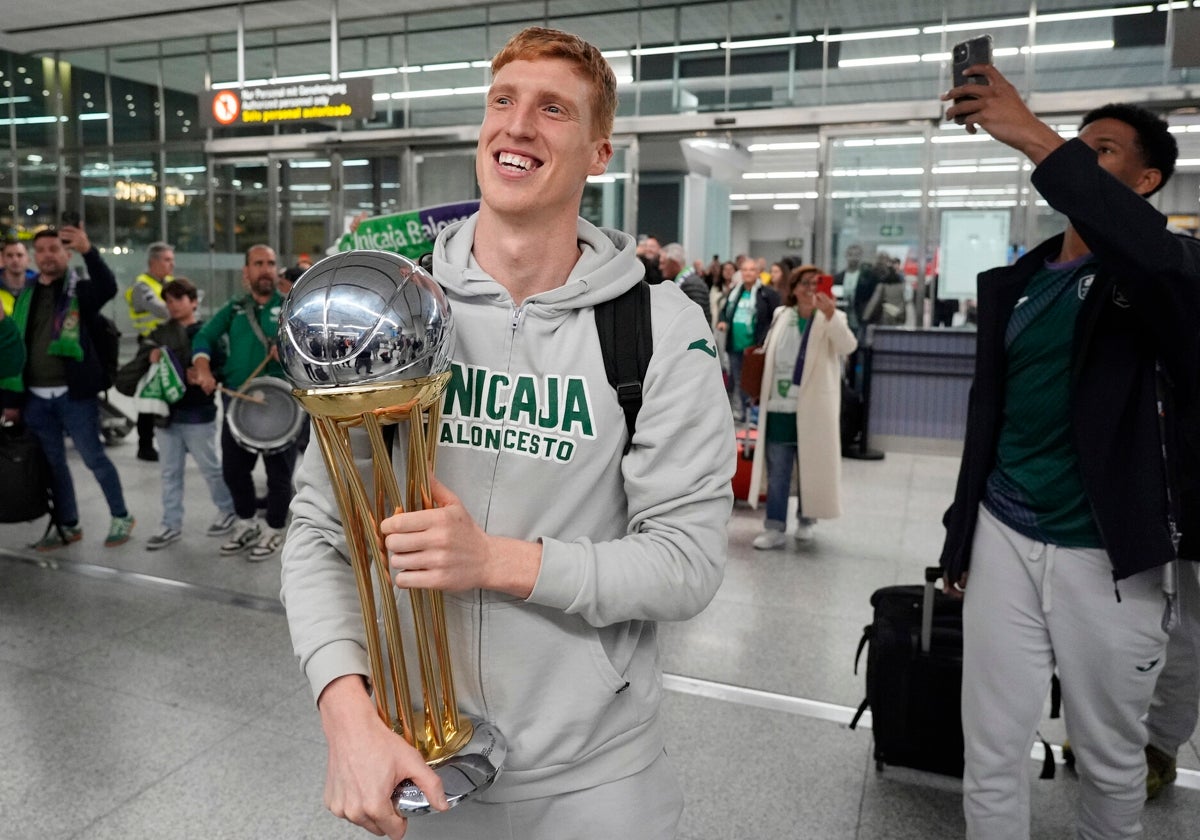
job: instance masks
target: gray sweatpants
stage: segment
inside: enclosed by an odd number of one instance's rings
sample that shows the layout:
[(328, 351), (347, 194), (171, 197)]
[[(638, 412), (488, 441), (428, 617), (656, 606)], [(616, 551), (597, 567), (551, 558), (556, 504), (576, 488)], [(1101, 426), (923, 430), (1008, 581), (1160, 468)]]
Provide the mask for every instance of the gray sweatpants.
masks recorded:
[(673, 840), (683, 809), (683, 795), (675, 772), (663, 753), (647, 768), (626, 778), (584, 790), (538, 799), (506, 803), (483, 803), (469, 800), (445, 813), (410, 818), (405, 840), (585, 840)]
[(1086, 840), (1114, 840), (1139, 837), (1144, 800), (1146, 728), (1143, 721), (1161, 667), (1167, 638), (1161, 627), (1164, 605), (1161, 570), (1153, 569), (1120, 581), (1117, 601), (1109, 558), (1103, 550), (1068, 548), (1038, 543), (1005, 526), (980, 507), (965, 598), (962, 709), (965, 741), (964, 810), (970, 840), (1026, 840), (1030, 835), (1030, 750), (1042, 715), (1052, 672), (1057, 667), (1063, 687), (1064, 717), (1080, 775), (1077, 837)]
[(1200, 716), (1200, 583), (1197, 579), (1198, 563), (1183, 560), (1178, 565), (1180, 620), (1171, 630), (1166, 652), (1166, 662), (1156, 683), (1147, 722), (1150, 744), (1170, 755), (1175, 756), (1182, 744), (1191, 738)]

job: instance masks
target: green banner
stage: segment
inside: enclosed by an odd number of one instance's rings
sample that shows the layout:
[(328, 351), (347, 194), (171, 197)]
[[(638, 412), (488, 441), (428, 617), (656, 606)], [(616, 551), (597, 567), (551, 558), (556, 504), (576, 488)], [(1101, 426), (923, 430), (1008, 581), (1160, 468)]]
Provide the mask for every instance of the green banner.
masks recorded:
[(145, 385), (138, 395), (139, 398), (161, 400), (169, 404), (177, 402), (183, 397), (186, 386), (181, 379), (172, 361), (165, 355), (155, 364), (147, 378)]
[(453, 222), (470, 217), (478, 208), (478, 201), (469, 201), (435, 206), (397, 214), (373, 217), (362, 220), (352, 232), (345, 234), (338, 243), (337, 251), (360, 250), (379, 250), (397, 253), (415, 261), (432, 250), (434, 241), (442, 229)]

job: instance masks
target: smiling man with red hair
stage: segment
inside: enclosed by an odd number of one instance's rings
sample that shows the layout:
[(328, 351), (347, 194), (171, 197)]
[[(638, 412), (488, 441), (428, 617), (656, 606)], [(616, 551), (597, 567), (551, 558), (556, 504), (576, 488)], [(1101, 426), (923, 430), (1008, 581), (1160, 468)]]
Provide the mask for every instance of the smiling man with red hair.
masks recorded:
[[(642, 384), (642, 403), (631, 440), (622, 407), (607, 379), (594, 309), (641, 284), (643, 272), (631, 235), (598, 228), (578, 217), (587, 178), (604, 173), (613, 153), (610, 137), (616, 105), (616, 77), (595, 47), (570, 34), (534, 27), (517, 34), (496, 58), (475, 162), (481, 197), (479, 213), (444, 229), (435, 245), (433, 271), (451, 303), (457, 334), (438, 436), (436, 509), (397, 514), (381, 524), (396, 585), (442, 590), (461, 710), (494, 723), (509, 744), (502, 773), (492, 788), (448, 812), (412, 823), (415, 838), (571, 838), (666, 840), (674, 836), (683, 805), (682, 791), (666, 756), (658, 716), (662, 687), (657, 660), (656, 621), (689, 619), (705, 607), (722, 581), (734, 462), (732, 424), (707, 318), (673, 283), (648, 287), (653, 353)], [(436, 808), (445, 808), (441, 783), (412, 748), (377, 717), (366, 686), (367, 657), (361, 635), (340, 631), (357, 623), (354, 575), (341, 553), (341, 525), (320, 457), (311, 457), (300, 470), (293, 523), (283, 554), (283, 592), (296, 650), (317, 700), (329, 746), (326, 800), (333, 813), (395, 839), (409, 828), (389, 804), (393, 787), (410, 777)]]

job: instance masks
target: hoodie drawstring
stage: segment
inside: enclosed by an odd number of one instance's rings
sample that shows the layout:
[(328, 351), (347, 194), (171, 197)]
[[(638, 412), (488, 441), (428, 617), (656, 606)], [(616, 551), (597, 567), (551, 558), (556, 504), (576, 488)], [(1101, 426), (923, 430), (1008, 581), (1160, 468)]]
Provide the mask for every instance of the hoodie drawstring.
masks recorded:
[(1043, 614), (1048, 614), (1052, 607), (1052, 580), (1057, 550), (1056, 545), (1043, 543), (1036, 543), (1027, 557), (1029, 562), (1034, 563), (1045, 560), (1042, 571), (1041, 590), (1041, 606)]

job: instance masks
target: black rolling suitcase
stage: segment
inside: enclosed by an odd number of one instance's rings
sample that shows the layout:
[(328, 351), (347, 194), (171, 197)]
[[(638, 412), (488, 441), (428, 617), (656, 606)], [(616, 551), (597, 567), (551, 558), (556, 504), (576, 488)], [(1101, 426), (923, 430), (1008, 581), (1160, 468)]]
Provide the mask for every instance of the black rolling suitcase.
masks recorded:
[(964, 766), (960, 700), (962, 673), (962, 600), (945, 595), (936, 586), (942, 575), (941, 568), (932, 567), (925, 570), (925, 586), (894, 586), (881, 588), (870, 596), (875, 620), (866, 626), (855, 657), (855, 673), (864, 646), (868, 646), (866, 673), (866, 697), (850, 725), (853, 730), (865, 709), (871, 708), (876, 768), (892, 764), (961, 778)]
[(50, 518), (44, 536), (56, 528), (65, 545), (66, 540), (61, 525), (55, 517), (49, 465), (35, 436), (23, 422), (14, 425), (0, 426), (0, 495), (0, 523), (15, 523), (32, 521), (49, 514)]
[(13, 523), (32, 521), (49, 513), (52, 508), (49, 468), (37, 439), (23, 422), (14, 425), (0, 426), (0, 475), (4, 476), (0, 484), (0, 522)]

